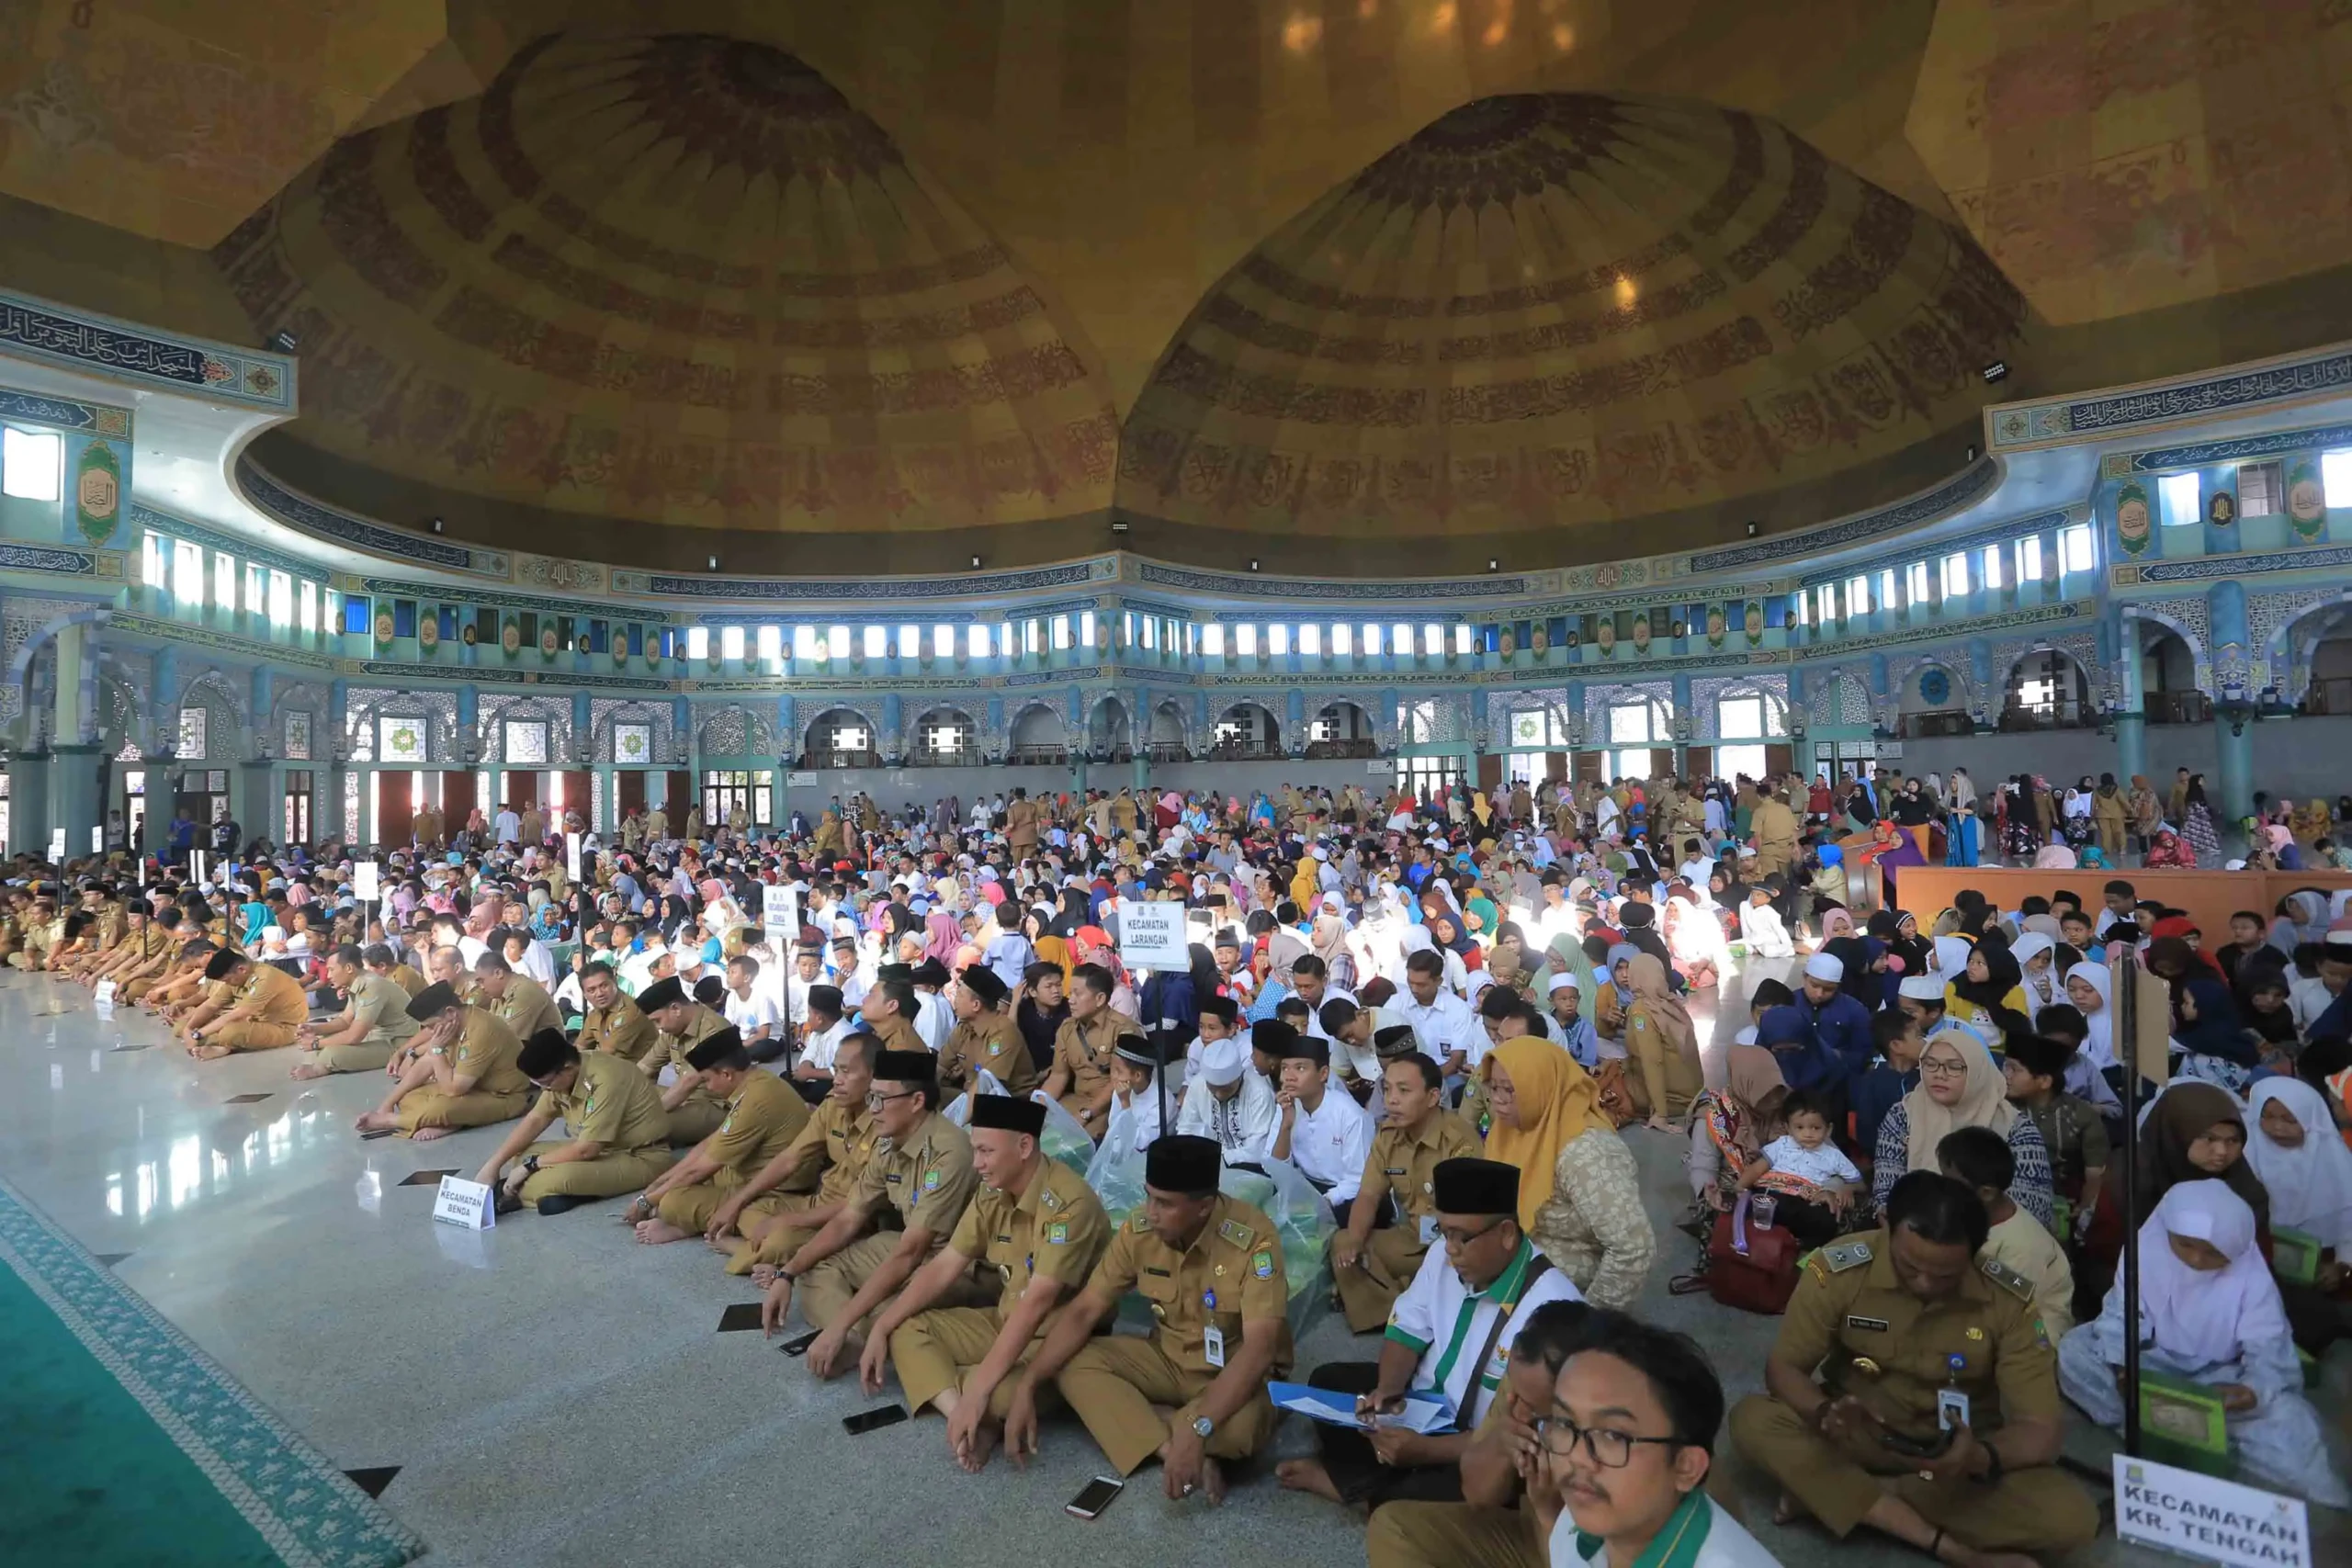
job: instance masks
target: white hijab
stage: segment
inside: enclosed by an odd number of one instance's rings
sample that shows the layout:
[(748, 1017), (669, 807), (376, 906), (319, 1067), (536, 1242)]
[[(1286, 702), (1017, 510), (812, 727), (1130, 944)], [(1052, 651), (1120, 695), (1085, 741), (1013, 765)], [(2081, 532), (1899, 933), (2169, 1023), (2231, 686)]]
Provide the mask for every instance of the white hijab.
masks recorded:
[(1952, 935), (1935, 937), (1931, 945), (1935, 972), (1942, 976), (1948, 984), (1964, 977), (1968, 959), (1974, 949), (1966, 939)]
[[(2251, 1089), (2245, 1158), (2269, 1192), (2272, 1224), (2307, 1232), (2340, 1252), (2352, 1251), (2352, 1150), (2343, 1143), (2321, 1092), (2297, 1078), (2273, 1077), (2258, 1081)], [(2303, 1144), (2291, 1149), (2279, 1146), (2259, 1129), (2262, 1108), (2273, 1100), (2283, 1104), (2304, 1130)]]
[(2063, 983), (2069, 985), (2078, 976), (2098, 992), (2102, 1003), (2099, 1010), (2086, 1015), (2087, 1036), (2079, 1055), (2096, 1072), (2116, 1063), (2112, 1042), (2113, 1015), (2112, 976), (2105, 965), (2085, 961), (2065, 971)]
[[(2138, 1235), (2143, 1329), (2157, 1347), (2184, 1367), (2196, 1368), (2237, 1360), (2247, 1345), (2285, 1338), (2290, 1332), (2278, 1291), (2256, 1244), (2256, 1222), (2252, 1209), (2220, 1179), (2180, 1182), (2168, 1190)], [(2167, 1238), (2174, 1235), (2211, 1243), (2231, 1261), (2225, 1269), (2210, 1272), (2190, 1268), (2174, 1254)]]
[(2043, 970), (2039, 983), (2028, 966), (2032, 959), (2055, 946), (2051, 938), (2038, 931), (2030, 931), (2018, 937), (2012, 945), (2011, 955), (2018, 964), (2021, 974), (2021, 983), (2037, 1008), (2064, 999), (2058, 976), (2050, 969)]

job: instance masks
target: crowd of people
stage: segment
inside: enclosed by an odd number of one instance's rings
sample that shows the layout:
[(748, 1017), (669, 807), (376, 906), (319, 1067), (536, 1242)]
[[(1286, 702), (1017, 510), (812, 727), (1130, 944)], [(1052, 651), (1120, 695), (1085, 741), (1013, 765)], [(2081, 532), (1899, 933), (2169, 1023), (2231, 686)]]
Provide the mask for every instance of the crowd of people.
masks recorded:
[[(1905, 864), (2167, 865), (2167, 838), (2204, 850), (2215, 826), (2193, 775), (2169, 799), (2107, 779), (2078, 792), (1877, 777), (1454, 786), (1432, 797), (1298, 787), (1241, 798), (1127, 790), (885, 811), (854, 798), (775, 829), (632, 812), (609, 840), (529, 809), (458, 824), (420, 811), (399, 845), (232, 848), (198, 882), (171, 861), (15, 864), (0, 934), (8, 961), (154, 1012), (196, 1059), (287, 1048), (296, 1077), (355, 1077), (365, 1137), (505, 1129), (475, 1172), (503, 1213), (621, 1200), (639, 1244), (704, 1243), (758, 1290), (770, 1334), (803, 1325), (808, 1374), (898, 1384), (967, 1470), (1034, 1451), (1047, 1420), (1072, 1416), (1122, 1475), (1158, 1460), (1169, 1495), (1223, 1497), (1230, 1471), (1267, 1448), (1300, 1330), (1328, 1310), (1377, 1347), (1306, 1374), (1358, 1409), (1278, 1479), (1368, 1516), (1374, 1563), (1769, 1562), (1724, 1499), (1721, 1439), (1776, 1482), (1782, 1517), (1888, 1535), (1950, 1562), (2030, 1561), (2096, 1532), (2092, 1495), (2057, 1464), (2062, 1404), (2121, 1423), (2122, 1247), (2137, 1249), (2144, 1366), (2213, 1393), (2245, 1478), (2337, 1508), (2352, 1504), (2303, 1388), (2302, 1362), (2351, 1333), (2352, 924), (2343, 894), (2312, 889), (2239, 917), (2213, 949), (2152, 875), (2096, 879), (2002, 909), (1975, 893), (1926, 917), (1895, 906)], [(1626, 1317), (1668, 1248), (1701, 1259), (1677, 1290), (1710, 1290), (1711, 1242), (1731, 1228), (1792, 1236), (1785, 1315), (1759, 1392), (1732, 1405), (1698, 1347)], [(2332, 812), (2265, 804), (2247, 858), (2332, 864)], [(1631, 1139), (1685, 1156), (1695, 1249), (1651, 1222)], [(1183, 906), (1189, 962), (1146, 971), (1122, 957), (1122, 916), (1148, 902)], [(2161, 1061), (2116, 1036), (2119, 986), (2168, 1011)], [(2126, 1091), (2146, 1101), (2132, 1213), (2111, 1172)], [(1443, 1406), (1433, 1428), (1396, 1418), (1417, 1397)], [(1139, 1298), (1148, 1332), (1109, 1332)]]

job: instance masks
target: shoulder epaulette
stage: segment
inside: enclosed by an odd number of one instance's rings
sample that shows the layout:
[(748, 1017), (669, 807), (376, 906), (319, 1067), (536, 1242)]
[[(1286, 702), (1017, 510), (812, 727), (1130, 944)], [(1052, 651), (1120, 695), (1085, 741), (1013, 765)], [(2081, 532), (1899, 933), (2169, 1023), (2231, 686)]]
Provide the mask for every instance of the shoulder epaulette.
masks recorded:
[(1218, 1233), (1220, 1237), (1237, 1248), (1247, 1249), (1254, 1239), (1255, 1233), (1252, 1228), (1234, 1220), (1228, 1219), (1219, 1223)]
[(1871, 1262), (1873, 1255), (1868, 1243), (1860, 1239), (1832, 1244), (1822, 1248), (1818, 1254), (1829, 1272), (1839, 1272)]
[(1994, 1258), (1984, 1258), (1981, 1264), (1982, 1272), (1990, 1280), (2021, 1299), (2030, 1303), (2034, 1295), (2031, 1282), (2019, 1273)]

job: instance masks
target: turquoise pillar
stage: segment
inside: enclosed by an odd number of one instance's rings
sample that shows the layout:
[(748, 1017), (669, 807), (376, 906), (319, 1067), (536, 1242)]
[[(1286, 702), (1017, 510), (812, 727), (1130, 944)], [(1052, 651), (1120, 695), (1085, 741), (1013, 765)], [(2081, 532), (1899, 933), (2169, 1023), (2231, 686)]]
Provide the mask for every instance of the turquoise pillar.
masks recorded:
[(318, 775), (324, 781), (323, 805), (313, 799), (313, 835), (319, 842), (334, 836), (355, 844), (363, 841), (365, 824), (347, 821), (345, 807), (347, 780), (352, 771), (348, 762), (348, 681), (339, 678), (331, 682), (325, 733), (312, 737), (312, 757), (323, 765)]
[(1699, 729), (1698, 718), (1691, 711), (1692, 696), (1690, 677), (1685, 673), (1673, 676), (1671, 683), (1674, 714), (1673, 729), (1673, 769), (1677, 779), (1688, 777), (1690, 739)]
[(1149, 789), (1150, 739), (1154, 716), (1153, 698), (1147, 689), (1137, 688), (1127, 699), (1130, 722), (1130, 781), (1133, 787), (1140, 795)]
[(146, 854), (167, 854), (178, 779), (176, 714), (176, 649), (166, 643), (153, 657), (151, 687), (146, 696), (150, 716), (150, 741), (144, 752), (146, 814), (141, 847)]
[(2241, 581), (2227, 580), (2216, 583), (2209, 592), (2209, 612), (2215, 651), (2214, 663), (2217, 710), (2214, 722), (2219, 760), (2217, 812), (2232, 826), (2252, 812), (2252, 743), (2244, 709), (2235, 720), (2223, 716), (2222, 707), (2243, 705), (2251, 700), (2248, 650), (2250, 639), (2245, 592)]
[(2143, 669), (2140, 654), (2141, 639), (2138, 617), (2126, 609), (2121, 615), (2110, 656), (2120, 674), (2119, 705), (2115, 717), (2120, 781), (2128, 786), (2132, 778), (2147, 773)]

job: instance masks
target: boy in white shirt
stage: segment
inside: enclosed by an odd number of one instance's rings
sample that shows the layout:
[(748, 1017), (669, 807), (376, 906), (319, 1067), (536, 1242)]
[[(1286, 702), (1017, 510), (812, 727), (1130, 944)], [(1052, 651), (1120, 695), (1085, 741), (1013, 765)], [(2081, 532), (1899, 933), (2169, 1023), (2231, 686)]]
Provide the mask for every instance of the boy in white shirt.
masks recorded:
[(786, 1043), (782, 1018), (772, 995), (756, 985), (760, 971), (759, 961), (746, 953), (730, 960), (727, 966), (727, 991), (722, 1000), (722, 1012), (728, 1022), (737, 1028), (753, 1062), (773, 1062), (783, 1055)]

